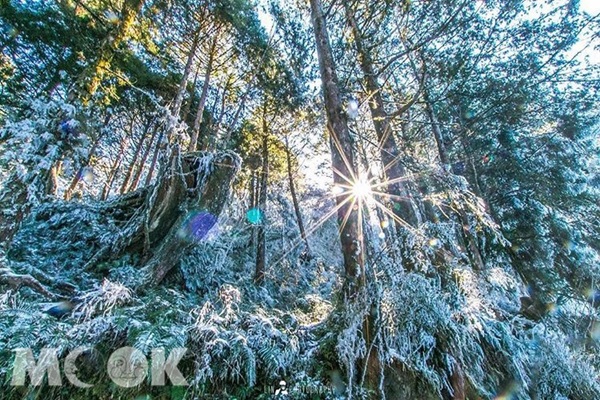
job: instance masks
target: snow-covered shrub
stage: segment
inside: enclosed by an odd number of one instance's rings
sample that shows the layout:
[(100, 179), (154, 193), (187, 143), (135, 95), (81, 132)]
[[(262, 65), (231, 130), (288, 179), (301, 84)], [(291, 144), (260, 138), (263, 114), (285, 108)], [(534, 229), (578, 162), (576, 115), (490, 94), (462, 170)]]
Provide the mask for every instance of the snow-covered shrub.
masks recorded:
[(31, 214), (23, 223), (21, 228), (16, 235), (11, 246), (9, 256), (14, 260), (24, 263), (23, 268), (27, 269), (26, 264), (33, 268), (43, 269), (45, 273), (52, 274), (56, 277), (69, 281), (75, 278), (80, 279), (81, 275), (72, 273), (73, 270), (81, 272), (84, 266), (102, 246), (110, 242), (117, 233), (118, 229), (111, 216), (106, 214), (103, 204), (85, 203), (75, 203), (58, 201), (44, 204), (34, 209)]
[(187, 290), (196, 292), (216, 290), (221, 285), (227, 281), (231, 281), (235, 280), (236, 268), (231, 254), (242, 239), (234, 232), (230, 231), (220, 232), (219, 238), (206, 238), (191, 250), (187, 256), (181, 258), (180, 268)]
[(450, 369), (451, 365), (443, 365), (444, 360), (440, 356), (451, 349), (442, 348), (448, 345), (455, 333), (456, 327), (452, 317), (451, 309), (445, 302), (441, 294), (439, 283), (416, 274), (406, 274), (401, 281), (400, 286), (383, 290), (380, 308), (381, 318), (379, 322), (382, 336), (385, 347), (385, 359), (387, 363), (399, 362), (414, 372), (439, 393), (449, 386), (444, 369)]
[(219, 292), (219, 299), (218, 303), (208, 302), (192, 312), (196, 319), (189, 331), (196, 365), (195, 380), (196, 384), (209, 384), (214, 388), (222, 387), (228, 383), (251, 387), (259, 382), (271, 382), (290, 373), (292, 367), (297, 360), (299, 351), (299, 341), (292, 331), (286, 329), (286, 325), (283, 320), (275, 316), (269, 316), (260, 310), (244, 311), (238, 308), (241, 299), (239, 291), (227, 284)]
[(600, 392), (599, 371), (590, 364), (590, 354), (572, 349), (568, 346), (564, 335), (549, 331), (545, 331), (540, 327), (533, 330), (531, 345), (528, 350), (528, 368), (531, 378), (531, 384), (523, 394), (523, 398), (527, 395), (534, 399), (556, 399), (565, 400), (569, 399), (580, 400), (597, 398)]
[(75, 313), (80, 314), (84, 320), (88, 320), (94, 316), (99, 314), (104, 315), (110, 314), (116, 307), (127, 304), (133, 300), (133, 292), (128, 288), (119, 283), (114, 283), (105, 278), (101, 285), (95, 289), (87, 292), (78, 298), (81, 303), (75, 307)]
[[(19, 187), (26, 189), (26, 200), (29, 205), (38, 205), (45, 194), (48, 175), (51, 168), (65, 156), (80, 151), (85, 151), (89, 145), (88, 139), (84, 133), (84, 112), (74, 105), (65, 102), (59, 99), (35, 99), (29, 105), (25, 118), (21, 117), (15, 121), (7, 120), (0, 129), (0, 138), (3, 138), (0, 147), (0, 168), (14, 172), (13, 176), (5, 181), (0, 193), (0, 198), (9, 201), (10, 196), (18, 193), (6, 193), (10, 190), (14, 191)], [(11, 210), (4, 210), (5, 214)]]

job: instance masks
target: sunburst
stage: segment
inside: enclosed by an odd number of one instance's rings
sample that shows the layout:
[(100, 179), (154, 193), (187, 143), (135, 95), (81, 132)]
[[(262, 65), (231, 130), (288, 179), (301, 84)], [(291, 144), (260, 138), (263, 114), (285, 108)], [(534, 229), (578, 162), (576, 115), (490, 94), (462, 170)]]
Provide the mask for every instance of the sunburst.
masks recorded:
[(353, 183), (351, 190), (352, 191), (352, 195), (358, 199), (363, 201), (367, 199), (372, 196), (372, 189), (371, 184), (365, 177), (360, 177), (357, 181)]
[[(343, 230), (352, 213), (356, 211), (358, 219), (358, 238), (361, 248), (365, 249), (364, 242), (363, 219), (369, 209), (377, 208), (382, 210), (384, 214), (393, 220), (398, 225), (419, 236), (423, 236), (419, 229), (412, 226), (402, 218), (387, 205), (385, 199), (392, 201), (405, 200), (410, 199), (385, 192), (389, 186), (402, 181), (408, 181), (410, 177), (402, 177), (390, 180), (386, 179), (382, 181), (371, 177), (370, 169), (362, 173), (357, 173), (355, 168), (348, 161), (336, 137), (332, 136), (332, 141), (339, 151), (346, 168), (350, 175), (348, 176), (334, 167), (333, 172), (337, 178), (337, 183), (333, 185), (330, 192), (323, 200), (335, 200), (336, 205), (324, 215), (315, 223), (308, 227), (305, 235), (310, 236), (333, 216), (337, 214), (340, 209), (350, 203), (340, 220), (339, 232)], [(299, 246), (303, 244), (303, 239), (299, 236), (291, 245), (275, 262), (272, 266), (279, 264)], [(389, 166), (384, 166), (385, 171)]]

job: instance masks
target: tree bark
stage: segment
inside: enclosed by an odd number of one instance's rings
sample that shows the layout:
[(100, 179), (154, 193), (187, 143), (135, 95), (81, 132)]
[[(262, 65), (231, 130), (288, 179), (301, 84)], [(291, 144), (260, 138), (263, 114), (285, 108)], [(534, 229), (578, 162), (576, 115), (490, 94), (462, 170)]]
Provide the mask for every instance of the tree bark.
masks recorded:
[[(239, 169), (240, 160), (236, 154), (228, 152), (213, 154), (207, 153), (189, 153), (183, 157), (183, 165), (175, 167), (184, 173), (186, 177), (185, 182), (176, 174), (172, 174), (166, 185), (158, 192), (164, 196), (159, 196), (149, 226), (151, 230), (145, 233), (150, 240), (143, 245), (146, 251), (152, 248), (157, 248), (146, 263), (146, 269), (150, 272), (151, 282), (155, 284), (163, 280), (169, 271), (178, 264), (181, 255), (190, 249), (199, 241), (203, 240), (210, 230), (218, 221), (219, 216), (227, 201), (231, 185)], [(203, 157), (210, 157), (211, 171), (198, 169), (204, 165), (202, 161)], [(138, 242), (143, 239), (138, 236)], [(171, 171), (174, 166), (172, 162)]]
[[(255, 210), (257, 206), (258, 194), (258, 189), (257, 191), (258, 183), (258, 179), (256, 171), (252, 169), (251, 173), (250, 184), (249, 191), (250, 189), (250, 205), (249, 210)], [(256, 225), (253, 221), (249, 221), (251, 224), (251, 233), (249, 243), (249, 247), (253, 252), (256, 241)]]
[(149, 186), (151, 182), (154, 171), (156, 167), (162, 146), (162, 143), (164, 138), (165, 132), (164, 127), (159, 134), (152, 160), (145, 181), (145, 186)]
[[(218, 118), (212, 129), (213, 132), (217, 133), (221, 127), (225, 114), (227, 95), (228, 91), (230, 91), (233, 78), (233, 75), (229, 75), (226, 83), (223, 89), (223, 94), (222, 92), (219, 114)], [(204, 141), (202, 149), (205, 150), (209, 150), (215, 146), (216, 146), (216, 141), (214, 137), (209, 137)]]
[(195, 96), (195, 91), (197, 86), (198, 76), (200, 72), (200, 65), (195, 66), (194, 78), (191, 85), (192, 91), (192, 93), (189, 99), (185, 103), (181, 112), (181, 119), (185, 121), (187, 121), (190, 115), (191, 109), (192, 104)]
[(142, 155), (142, 158), (137, 168), (128, 191), (132, 191), (136, 189), (138, 185), (145, 165), (148, 157), (153, 146), (152, 146), (157, 135), (159, 127), (158, 123), (154, 128), (150, 140), (147, 145)]
[(425, 88), (423, 95), (424, 95), (425, 109), (427, 115), (430, 121), (432, 129), (438, 152), (442, 166), (445, 171), (450, 171), (450, 162), (444, 142), (442, 133), (429, 95), (427, 88)]
[(265, 100), (263, 113), (262, 134), (262, 145), (261, 149), (262, 161), (262, 166), (260, 184), (260, 189), (258, 199), (258, 208), (260, 211), (260, 218), (257, 231), (257, 242), (256, 265), (254, 280), (255, 284), (259, 285), (263, 283), (265, 278), (266, 260), (266, 221), (267, 203), (268, 187), (269, 165), (268, 130), (266, 118), (266, 113), (267, 105)]
[(133, 174), (134, 169), (138, 162), (138, 159), (142, 150), (145, 138), (149, 128), (151, 121), (147, 121), (145, 125), (138, 141), (136, 144), (134, 154), (124, 177), (119, 193), (124, 194), (129, 186), (130, 180)]
[(293, 177), (292, 170), (292, 163), (288, 139), (286, 135), (285, 140), (285, 147), (287, 166), (288, 177), (291, 195), (298, 226), (302, 240), (304, 241), (307, 255), (310, 255), (310, 248), (304, 225), (300, 207), (296, 191), (295, 184)]
[(227, 144), (230, 140), (233, 132), (241, 116), (250, 92), (252, 88), (252, 84), (251, 83), (240, 99), (238, 102), (238, 106), (232, 120), (226, 133), (224, 139), (224, 143)]
[[(129, 137), (127, 137), (122, 139), (118, 154), (110, 169), (109, 176), (104, 186), (101, 196), (102, 201), (107, 199), (119, 168), (122, 162), (123, 157), (129, 141)], [(131, 132), (131, 126), (129, 130)]]
[(45, 194), (51, 196), (55, 196), (58, 189), (58, 176), (60, 172), (61, 168), (62, 161), (57, 159), (52, 165), (50, 169), (48, 174), (48, 178), (46, 184)]
[(193, 40), (188, 55), (182, 78), (176, 95), (172, 109), (172, 115), (175, 119), (179, 119), (179, 116), (184, 97), (187, 87), (187, 85), (192, 68), (193, 62), (199, 42), (200, 34), (199, 28), (194, 34)]
[[(71, 181), (70, 185), (65, 192), (64, 197), (65, 200), (70, 200), (73, 193), (81, 179), (84, 170), (90, 163), (92, 159), (95, 155), (101, 140), (104, 136), (106, 129), (102, 129), (87, 155), (85, 162), (81, 166), (78, 170), (76, 174)], [(108, 113), (104, 121), (103, 127), (106, 127), (110, 121), (112, 114)]]
[[(343, 187), (353, 183), (357, 176), (354, 164), (354, 153), (348, 128), (346, 116), (342, 108), (342, 102), (339, 90), (339, 85), (324, 17), (321, 0), (310, 0), (312, 22), (315, 38), (327, 118), (327, 127), (329, 134), (334, 180), (334, 184)], [(345, 286), (344, 290), (347, 298), (353, 298), (365, 283), (364, 257), (359, 216), (348, 195), (337, 195), (336, 199), (341, 243), (344, 260)]]
[(251, 173), (250, 184), (249, 188), (250, 194), (250, 209), (252, 209), (256, 207), (257, 197), (256, 192), (257, 178), (254, 169)]
[(209, 58), (205, 74), (200, 98), (195, 118), (190, 141), (188, 151), (196, 151), (198, 144), (198, 139), (207, 97), (210, 84), (210, 79), (213, 67), (214, 60), (216, 56), (216, 47), (219, 36), (219, 30), (217, 30), (209, 51)]

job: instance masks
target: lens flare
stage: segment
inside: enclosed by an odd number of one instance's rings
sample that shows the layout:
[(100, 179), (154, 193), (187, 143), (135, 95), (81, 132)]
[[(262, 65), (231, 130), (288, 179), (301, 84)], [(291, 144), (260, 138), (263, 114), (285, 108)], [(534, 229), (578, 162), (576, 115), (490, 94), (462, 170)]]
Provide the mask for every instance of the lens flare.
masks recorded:
[(87, 167), (85, 168), (84, 168), (81, 174), (81, 179), (87, 184), (94, 184), (95, 182), (95, 175), (91, 167)]
[(200, 211), (201, 212), (192, 213), (189, 218), (187, 222), (187, 231), (191, 234), (192, 238), (196, 240), (200, 240), (204, 239), (212, 228), (216, 225), (217, 221), (217, 217), (208, 212)]
[(358, 117), (359, 103), (355, 100), (353, 99), (348, 102), (347, 109), (347, 115), (348, 115), (350, 119), (355, 119)]
[(362, 178), (361, 178), (355, 182), (352, 187), (352, 193), (355, 197), (359, 199), (363, 199), (363, 200), (371, 196), (371, 186), (368, 181)]
[(246, 218), (248, 222), (254, 225), (260, 224), (262, 222), (263, 218), (262, 212), (260, 209), (256, 208), (252, 208), (246, 212)]

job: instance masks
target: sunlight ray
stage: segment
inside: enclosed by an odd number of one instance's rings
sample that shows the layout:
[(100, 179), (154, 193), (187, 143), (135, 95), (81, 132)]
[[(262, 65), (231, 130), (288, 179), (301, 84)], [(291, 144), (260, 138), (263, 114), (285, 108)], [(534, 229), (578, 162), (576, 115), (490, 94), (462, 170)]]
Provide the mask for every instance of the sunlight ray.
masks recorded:
[(384, 173), (388, 171), (389, 171), (389, 169), (396, 165), (400, 162), (400, 155), (398, 155), (394, 157), (394, 158), (391, 162), (383, 165), (383, 171)]
[(376, 199), (373, 199), (376, 205), (380, 207), (380, 209), (394, 219), (394, 221), (401, 225), (407, 229), (412, 232), (417, 232), (417, 230), (405, 221), (390, 210), (384, 204), (380, 202)]
[(353, 209), (356, 203), (356, 197), (352, 196), (349, 198), (352, 199), (352, 202), (346, 213), (341, 224), (340, 223), (340, 227), (339, 231), (341, 236), (341, 232), (344, 228), (350, 216), (350, 215), (353, 211)]
[[(355, 180), (353, 177), (348, 177), (336, 168), (332, 166), (332, 168), (333, 172), (345, 180), (351, 186), (352, 186)], [(337, 184), (338, 186), (342, 186), (341, 184)]]
[(359, 199), (359, 206), (358, 215), (359, 221), (358, 228), (359, 234), (360, 256), (362, 260), (360, 275), (362, 285), (365, 286), (366, 284), (366, 267), (367, 261), (366, 256), (366, 252), (363, 227), (363, 215), (361, 202)]
[(372, 191), (373, 194), (381, 197), (388, 198), (394, 200), (411, 200), (411, 197), (407, 196), (402, 196), (394, 195), (389, 193), (377, 191)]
[(405, 177), (400, 177), (392, 179), (385, 179), (379, 183), (375, 183), (370, 186), (373, 188), (378, 188), (396, 183), (407, 181), (411, 180), (411, 178), (404, 176)]
[[(306, 233), (307, 238), (310, 236), (321, 226), (349, 201), (352, 200), (352, 196), (347, 196), (341, 203), (337, 204), (314, 224), (307, 228)], [(302, 243), (304, 242), (304, 238), (300, 237), (293, 241), (292, 246), (271, 265), (271, 267), (275, 266), (279, 264), (293, 251)]]
[[(350, 178), (346, 177), (339, 171), (336, 172), (350, 183), (356, 180), (354, 165), (348, 159), (345, 153), (346, 153), (339, 142), (337, 136), (333, 133), (333, 129), (329, 129), (329, 133), (330, 137), (343, 161), (347, 169), (352, 176)], [(334, 168), (334, 173), (336, 173), (335, 167), (331, 166)]]
[[(332, 192), (330, 192), (321, 198), (324, 200), (334, 200), (338, 197), (352, 196), (352, 192), (351, 187), (344, 185), (335, 185)], [(338, 188), (342, 190), (343, 191), (335, 192), (336, 188)]]

